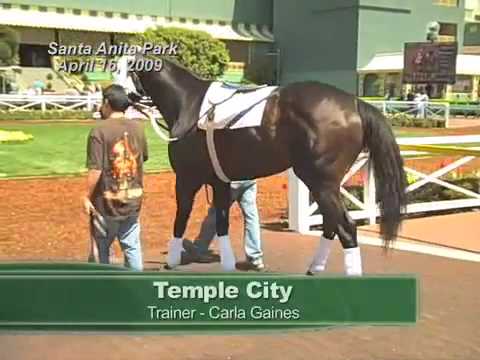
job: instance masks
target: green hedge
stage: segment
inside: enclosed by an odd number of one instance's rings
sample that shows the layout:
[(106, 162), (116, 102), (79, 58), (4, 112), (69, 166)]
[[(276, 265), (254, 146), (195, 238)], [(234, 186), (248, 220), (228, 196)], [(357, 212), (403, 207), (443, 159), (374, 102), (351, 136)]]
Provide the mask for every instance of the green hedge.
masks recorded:
[(392, 126), (399, 127), (427, 128), (445, 128), (445, 121), (442, 119), (422, 118), (418, 118), (404, 114), (398, 114), (394, 116), (387, 115), (387, 119)]
[(210, 34), (202, 31), (197, 31), (174, 27), (168, 28), (158, 27), (148, 29), (143, 33), (136, 36), (130, 41), (134, 44), (143, 44), (147, 42), (159, 45), (178, 44), (178, 51), (176, 56), (171, 58), (187, 68), (201, 77), (208, 79), (215, 79), (221, 76), (225, 71), (230, 60), (229, 52), (226, 47), (225, 43), (218, 39), (213, 38)]
[(82, 110), (48, 110), (46, 111), (33, 110), (29, 111), (0, 111), (0, 121), (3, 120), (71, 120), (69, 119), (75, 120), (92, 119), (92, 111)]

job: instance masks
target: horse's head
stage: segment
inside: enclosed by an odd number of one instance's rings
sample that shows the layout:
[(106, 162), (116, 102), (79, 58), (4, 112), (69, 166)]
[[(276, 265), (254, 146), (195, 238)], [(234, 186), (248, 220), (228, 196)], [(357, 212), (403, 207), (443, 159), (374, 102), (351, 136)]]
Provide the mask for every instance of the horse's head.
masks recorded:
[(130, 99), (137, 103), (144, 96), (149, 96), (168, 124), (170, 135), (175, 138), (182, 138), (190, 132), (195, 129), (195, 120), (199, 115), (192, 110), (191, 102), (196, 101), (200, 105), (200, 100), (207, 88), (206, 81), (199, 79), (182, 67), (166, 59), (151, 59), (143, 56), (137, 52), (135, 56), (122, 59), (119, 63), (116, 81), (126, 88)]
[(138, 52), (134, 55), (124, 56), (120, 58), (117, 64), (117, 68), (113, 75), (114, 79), (114, 83), (118, 84), (124, 87), (129, 95), (129, 97), (137, 101), (141, 98), (148, 95), (140, 79), (139, 74), (141, 72), (142, 68), (137, 65), (141, 61), (143, 61), (143, 57)]

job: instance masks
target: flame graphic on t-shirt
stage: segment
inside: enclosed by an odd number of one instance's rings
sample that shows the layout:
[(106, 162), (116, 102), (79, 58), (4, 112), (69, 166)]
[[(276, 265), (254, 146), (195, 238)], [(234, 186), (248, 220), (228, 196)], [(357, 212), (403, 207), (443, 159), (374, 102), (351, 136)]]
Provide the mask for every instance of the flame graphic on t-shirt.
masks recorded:
[(127, 132), (125, 132), (123, 138), (114, 144), (112, 148), (112, 154), (113, 158), (112, 167), (112, 176), (117, 182), (119, 190), (127, 190), (129, 187), (129, 181), (137, 175), (137, 163), (138, 153), (134, 153), (130, 145)]

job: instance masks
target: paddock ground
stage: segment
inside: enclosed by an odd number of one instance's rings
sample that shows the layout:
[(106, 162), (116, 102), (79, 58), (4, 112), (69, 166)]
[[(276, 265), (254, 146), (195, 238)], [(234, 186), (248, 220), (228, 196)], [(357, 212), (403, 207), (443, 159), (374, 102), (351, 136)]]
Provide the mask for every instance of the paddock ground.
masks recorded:
[[(368, 327), (279, 334), (212, 336), (174, 336), (110, 334), (1, 334), (0, 339), (0, 359), (152, 359), (279, 359), (424, 360), (480, 360), (480, 293), (478, 289), (480, 270), (478, 263), (396, 250), (386, 257), (379, 247), (363, 245), (362, 252), (365, 272), (386, 274), (413, 273), (419, 277), (421, 286), (421, 318), (415, 327)], [(86, 257), (88, 238), (86, 219), (81, 212), (79, 196), (82, 192), (85, 179), (77, 177), (67, 178), (11, 180), (0, 181), (0, 193), (2, 197), (2, 210), (0, 214), (0, 260), (84, 261)], [(302, 236), (286, 231), (282, 223), (285, 219), (287, 204), (286, 194), (287, 180), (284, 174), (259, 181), (258, 202), (264, 227), (262, 231), (266, 261), (269, 271), (303, 273), (312, 256), (318, 236)], [(167, 172), (146, 177), (146, 198), (142, 219), (146, 266), (153, 270), (162, 268), (175, 207), (173, 174)], [(480, 213), (470, 213), (435, 221), (436, 231), (448, 238), (458, 238), (469, 234), (478, 244)], [(194, 238), (208, 206), (206, 195), (203, 190), (198, 196), (186, 238)], [(232, 216), (232, 241), (238, 258), (242, 259), (241, 240), (241, 215), (235, 206)], [(343, 258), (340, 246), (336, 243), (329, 266), (328, 272), (340, 273), (343, 269)], [(179, 271), (219, 271), (219, 263), (208, 264), (193, 264), (182, 267)], [(368, 236), (375, 237), (374, 230), (368, 228)], [(413, 220), (428, 223), (432, 218)], [(408, 230), (412, 226), (407, 223), (403, 228)], [(120, 252), (116, 247), (116, 255), (120, 260)], [(422, 226), (416, 223), (414, 227), (421, 230)]]
[[(396, 251), (386, 258), (379, 247), (361, 246), (366, 273), (414, 273), (419, 277), (421, 286), (421, 316), (417, 325), (406, 327), (369, 327), (258, 335), (215, 335), (177, 336), (110, 334), (32, 334), (0, 335), (1, 359), (47, 359), (51, 360), (78, 359), (169, 359), (232, 360), (239, 359), (268, 360), (272, 359), (389, 360), (476, 360), (480, 358), (480, 296), (478, 291), (479, 267), (478, 263), (462, 261), (401, 251)], [(264, 230), (263, 235), (266, 261), (270, 270), (297, 273), (304, 271), (319, 238), (312, 236), (300, 236), (292, 233)], [(333, 250), (329, 268), (330, 272), (341, 272), (343, 259), (339, 245)], [(146, 252), (149, 267), (158, 268), (163, 261), (154, 248)], [(198, 265), (184, 266), (181, 271), (209, 271), (218, 268), (218, 264)], [(237, 229), (233, 234), (236, 254), (241, 254), (240, 233)]]

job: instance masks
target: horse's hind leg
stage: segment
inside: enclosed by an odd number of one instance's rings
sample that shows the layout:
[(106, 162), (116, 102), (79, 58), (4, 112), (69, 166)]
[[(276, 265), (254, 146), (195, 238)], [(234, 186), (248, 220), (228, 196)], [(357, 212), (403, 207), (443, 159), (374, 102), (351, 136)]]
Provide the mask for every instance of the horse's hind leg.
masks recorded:
[(234, 254), (228, 233), (229, 231), (229, 210), (231, 206), (231, 195), (230, 184), (219, 182), (214, 185), (214, 201), (216, 212), (216, 218), (217, 234), (220, 250), (221, 264), (224, 271), (234, 271), (236, 267), (236, 263)]
[(324, 212), (323, 215), (324, 219), (323, 224), (323, 233), (321, 237), (317, 248), (312, 261), (307, 271), (307, 275), (313, 275), (317, 273), (325, 271), (335, 236), (336, 224), (331, 221), (332, 216), (326, 216)]
[(311, 274), (324, 271), (326, 266), (335, 234), (339, 237), (341, 243), (344, 249), (345, 270), (347, 275), (362, 275), (362, 268), (360, 254), (357, 240), (356, 225), (349, 216), (340, 198), (340, 184), (338, 180), (330, 171), (326, 170), (320, 171), (311, 169), (309, 171), (304, 168), (294, 168), (295, 172), (311, 191), (314, 198), (318, 205), (324, 221), (324, 232), (320, 240), (320, 242), (307, 273)]
[[(341, 200), (339, 190), (339, 185), (321, 188), (317, 187), (318, 191), (313, 191), (313, 195), (319, 206), (320, 211), (324, 217), (324, 226), (325, 230), (319, 249), (315, 255), (313, 264), (319, 266), (321, 271), (322, 259), (326, 264), (331, 244), (332, 234), (337, 234), (344, 250), (344, 260), (345, 270), (347, 275), (362, 275), (362, 267), (359, 247), (358, 246), (356, 224), (350, 217), (344, 205)], [(310, 271), (319, 269), (310, 267)]]
[(187, 181), (182, 181), (177, 175), (176, 182), (176, 196), (177, 208), (174, 226), (174, 238), (169, 242), (167, 260), (167, 268), (173, 268), (181, 264), (181, 254), (183, 250), (183, 237), (192, 210), (194, 198), (201, 185)]

